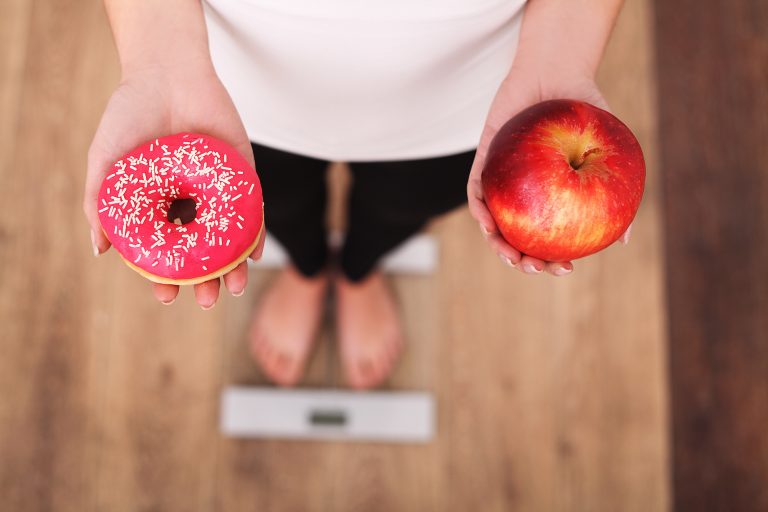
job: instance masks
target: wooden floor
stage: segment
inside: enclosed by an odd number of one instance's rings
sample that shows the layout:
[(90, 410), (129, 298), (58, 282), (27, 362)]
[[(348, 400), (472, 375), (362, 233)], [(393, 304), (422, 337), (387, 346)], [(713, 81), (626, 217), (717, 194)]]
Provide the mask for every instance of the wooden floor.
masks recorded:
[[(116, 59), (102, 9), (96, 0), (3, 0), (0, 4), (0, 318), (0, 509), (18, 511), (412, 511), (664, 511), (669, 509), (669, 458), (663, 273), (656, 146), (656, 125), (649, 1), (628, 0), (598, 79), (614, 111), (635, 130), (648, 156), (649, 184), (630, 244), (578, 262), (576, 273), (565, 279), (510, 273), (485, 246), (475, 223), (461, 210), (431, 227), (441, 242), (440, 270), (434, 277), (399, 277), (393, 280), (405, 315), (409, 349), (389, 387), (428, 390), (437, 396), (439, 419), (437, 440), (423, 446), (227, 440), (217, 433), (218, 395), (223, 384), (262, 381), (243, 348), (249, 313), (269, 273), (254, 274), (248, 294), (238, 299), (226, 297), (209, 313), (196, 308), (188, 289), (170, 309), (154, 302), (145, 283), (112, 253), (94, 260), (80, 206), (86, 150), (104, 104), (118, 78)], [(330, 326), (307, 377), (310, 385), (338, 385)]]
[[(675, 2), (656, 0), (656, 24), (658, 52), (661, 158), (664, 170), (666, 229), (667, 292), (669, 313), (671, 394), (675, 511), (768, 511), (768, 333), (768, 121), (768, 3), (764, 0), (729, 0), (727, 5), (714, 1), (682, 0)], [(713, 262), (729, 262), (719, 271), (713, 271)]]

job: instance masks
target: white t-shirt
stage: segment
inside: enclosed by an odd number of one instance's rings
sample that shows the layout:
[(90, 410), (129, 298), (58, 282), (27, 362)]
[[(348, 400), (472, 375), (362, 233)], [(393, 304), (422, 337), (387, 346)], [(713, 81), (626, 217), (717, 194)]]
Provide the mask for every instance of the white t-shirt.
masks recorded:
[(250, 138), (257, 143), (300, 154), (336, 161), (368, 161), (434, 157), (470, 150), (476, 147), (491, 100), (514, 59), (525, 0), (207, 0), (205, 6), (211, 52), (215, 68), (237, 107)]

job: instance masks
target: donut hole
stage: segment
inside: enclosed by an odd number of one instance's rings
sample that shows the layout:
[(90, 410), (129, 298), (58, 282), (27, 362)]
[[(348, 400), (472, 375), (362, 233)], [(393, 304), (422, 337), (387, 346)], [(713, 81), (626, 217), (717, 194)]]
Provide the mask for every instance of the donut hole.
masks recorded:
[(168, 214), (168, 221), (175, 224), (180, 225), (186, 224), (193, 221), (196, 216), (196, 203), (194, 199), (190, 198), (180, 198), (172, 201), (169, 207)]

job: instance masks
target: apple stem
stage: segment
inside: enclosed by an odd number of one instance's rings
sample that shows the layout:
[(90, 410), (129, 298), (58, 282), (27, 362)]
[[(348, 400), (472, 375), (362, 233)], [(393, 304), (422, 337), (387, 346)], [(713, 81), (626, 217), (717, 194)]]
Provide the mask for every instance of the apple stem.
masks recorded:
[(594, 153), (599, 152), (599, 148), (591, 148), (583, 153), (578, 159), (573, 159), (569, 162), (572, 168), (576, 170), (580, 169), (585, 162), (589, 155)]

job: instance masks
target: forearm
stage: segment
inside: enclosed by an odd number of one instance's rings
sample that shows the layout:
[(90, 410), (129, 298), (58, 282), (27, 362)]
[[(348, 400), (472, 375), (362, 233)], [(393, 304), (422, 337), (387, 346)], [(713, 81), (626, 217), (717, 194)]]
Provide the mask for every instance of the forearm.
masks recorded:
[(545, 75), (553, 73), (564, 74), (576, 73), (585, 76), (593, 77), (598, 67), (623, 0), (530, 0), (525, 11), (514, 67), (524, 68)]
[(105, 0), (104, 2), (120, 58), (123, 73), (148, 67), (195, 63), (205, 63), (210, 61), (207, 39), (207, 32), (200, 0)]

